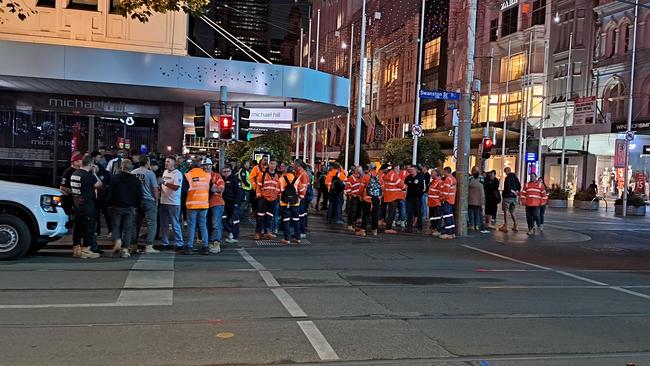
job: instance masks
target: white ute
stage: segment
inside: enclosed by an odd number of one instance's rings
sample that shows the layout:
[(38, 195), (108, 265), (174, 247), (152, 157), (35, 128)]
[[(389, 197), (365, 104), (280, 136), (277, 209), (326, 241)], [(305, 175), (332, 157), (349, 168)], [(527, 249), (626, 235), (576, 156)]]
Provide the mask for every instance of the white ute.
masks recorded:
[(50, 242), (65, 236), (68, 232), (67, 224), (68, 218), (61, 205), (62, 192), (57, 189), (47, 187), (4, 181), (0, 180), (0, 260), (13, 259), (22, 256), (28, 252), (36, 252)]

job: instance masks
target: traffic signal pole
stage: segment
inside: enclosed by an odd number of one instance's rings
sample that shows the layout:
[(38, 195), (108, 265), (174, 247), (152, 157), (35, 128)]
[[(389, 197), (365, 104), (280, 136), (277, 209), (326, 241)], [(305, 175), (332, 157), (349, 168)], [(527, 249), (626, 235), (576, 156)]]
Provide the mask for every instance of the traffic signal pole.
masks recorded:
[(458, 154), (456, 174), (457, 183), (456, 218), (457, 235), (462, 236), (467, 236), (467, 213), (470, 153), (471, 131), (472, 93), (472, 87), (474, 75), (475, 36), (477, 12), (477, 0), (468, 0), (468, 13), (467, 52), (466, 59), (467, 65), (464, 89), (462, 97), (461, 118), (459, 119), (458, 134)]
[[(424, 39), (424, 29), (425, 7), (425, 0), (422, 0), (421, 4), (420, 27), (418, 57), (417, 83), (416, 92), (416, 102), (414, 118), (414, 125), (419, 126), (420, 123), (421, 105), (420, 93), (422, 85), (422, 72), (423, 46), (425, 42)], [(413, 165), (417, 164), (419, 138), (418, 134), (414, 134), (413, 139), (414, 139), (413, 143), (412, 162)]]

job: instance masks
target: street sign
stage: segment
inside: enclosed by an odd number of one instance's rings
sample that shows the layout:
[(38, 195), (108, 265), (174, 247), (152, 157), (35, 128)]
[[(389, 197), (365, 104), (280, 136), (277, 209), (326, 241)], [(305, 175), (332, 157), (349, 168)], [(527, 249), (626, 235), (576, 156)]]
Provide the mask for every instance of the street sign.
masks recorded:
[(460, 93), (455, 92), (445, 91), (420, 90), (419, 97), (423, 99), (449, 100), (460, 101)]
[(643, 145), (643, 147), (642, 154), (645, 155), (650, 155), (650, 145)]
[(617, 168), (625, 168), (626, 162), (626, 141), (622, 139), (617, 139), (615, 142), (615, 148), (614, 167)]
[(422, 137), (423, 135), (423, 130), (421, 125), (416, 125), (415, 123), (412, 127), (411, 131), (414, 137), (415, 136)]
[(537, 153), (533, 152), (527, 152), (525, 158), (526, 162), (536, 162), (537, 160)]
[(626, 134), (626, 140), (629, 141), (633, 141), (634, 139), (635, 134), (634, 131), (627, 131)]
[(589, 96), (591, 97), (576, 98), (574, 101), (573, 126), (584, 125), (592, 125), (595, 123), (596, 109), (596, 96)]

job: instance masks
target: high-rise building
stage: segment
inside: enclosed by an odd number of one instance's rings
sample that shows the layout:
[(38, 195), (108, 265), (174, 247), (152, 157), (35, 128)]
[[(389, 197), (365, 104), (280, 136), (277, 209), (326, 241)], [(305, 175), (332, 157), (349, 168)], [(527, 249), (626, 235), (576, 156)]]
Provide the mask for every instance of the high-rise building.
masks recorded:
[[(203, 18), (191, 17), (189, 23), (189, 37), (191, 41), (188, 50), (190, 55), (201, 57), (211, 56), (215, 58), (250, 61), (252, 56), (261, 61), (259, 57), (233, 39), (234, 36), (274, 64), (293, 64), (295, 59), (294, 46), (300, 37), (300, 28), (306, 29), (310, 2), (305, 0), (214, 0), (210, 3), (206, 15), (207, 21)], [(216, 24), (210, 24), (210, 20)]]

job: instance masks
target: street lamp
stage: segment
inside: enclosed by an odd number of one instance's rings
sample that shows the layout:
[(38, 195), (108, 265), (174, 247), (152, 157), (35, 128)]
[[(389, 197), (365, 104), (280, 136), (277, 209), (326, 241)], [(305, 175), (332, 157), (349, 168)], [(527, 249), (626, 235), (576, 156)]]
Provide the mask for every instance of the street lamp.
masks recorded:
[(325, 63), (325, 61), (324, 57), (321, 56), (320, 61), (320, 63)]
[(343, 49), (347, 49), (347, 44), (344, 40), (344, 42), (342, 42), (341, 47)]

